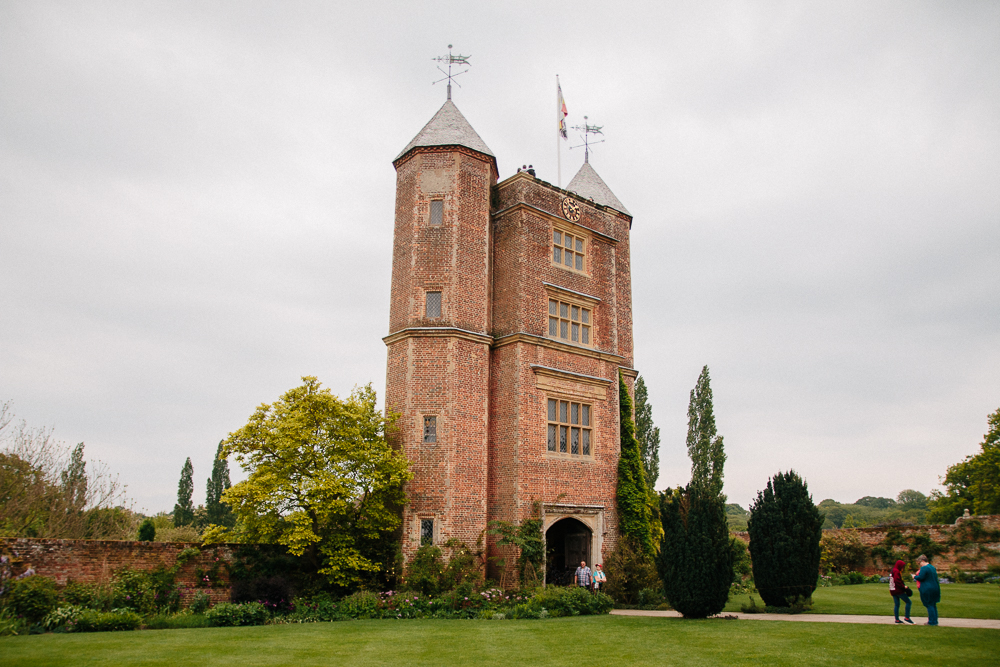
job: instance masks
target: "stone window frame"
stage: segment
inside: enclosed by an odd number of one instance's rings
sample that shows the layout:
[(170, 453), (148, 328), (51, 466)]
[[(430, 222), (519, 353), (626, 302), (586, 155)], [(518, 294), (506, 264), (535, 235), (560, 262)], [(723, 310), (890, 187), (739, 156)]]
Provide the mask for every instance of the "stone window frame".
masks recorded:
[[(416, 541), (419, 547), (426, 544), (433, 545), (438, 542), (438, 533), (439, 523), (434, 515), (430, 514), (418, 514), (416, 522)], [(424, 534), (425, 522), (430, 522), (430, 537), (428, 542), (424, 542)]]
[[(578, 460), (594, 460), (597, 443), (594, 406), (593, 400), (561, 393), (546, 393), (544, 402), (546, 455), (550, 457)], [(572, 432), (575, 428), (580, 430), (578, 453), (572, 453)], [(561, 437), (563, 428), (567, 429), (566, 452), (561, 451), (562, 442)], [(567, 420), (562, 422), (562, 404), (567, 404)], [(577, 422), (573, 423), (573, 414), (572, 407), (578, 405)], [(584, 454), (584, 440), (588, 440), (589, 452)], [(551, 406), (555, 403), (555, 420), (552, 419)], [(588, 423), (584, 426), (584, 414), (586, 414)], [(550, 439), (550, 435), (554, 435), (554, 441)], [(588, 434), (585, 438), (584, 433)]]
[[(439, 415), (436, 413), (430, 413), (426, 414), (422, 414), (419, 422), (420, 434), (420, 440), (422, 444), (437, 444), (439, 435)], [(433, 433), (428, 433), (428, 420), (434, 420), (430, 425), (433, 429)], [(434, 439), (428, 439), (429, 436)]]
[[(592, 235), (586, 232), (579, 227), (567, 224), (553, 223), (549, 237), (549, 257), (551, 266), (561, 268), (579, 274), (590, 275), (589, 270), (591, 254)], [(572, 249), (565, 245), (567, 235), (572, 239)], [(572, 264), (568, 266), (565, 262), (568, 253), (572, 258)]]
[[(444, 222), (444, 199), (439, 197), (430, 198), (428, 205), (428, 226), (433, 227), (442, 227)], [(439, 217), (435, 218), (435, 210), (436, 204), (439, 209)]]

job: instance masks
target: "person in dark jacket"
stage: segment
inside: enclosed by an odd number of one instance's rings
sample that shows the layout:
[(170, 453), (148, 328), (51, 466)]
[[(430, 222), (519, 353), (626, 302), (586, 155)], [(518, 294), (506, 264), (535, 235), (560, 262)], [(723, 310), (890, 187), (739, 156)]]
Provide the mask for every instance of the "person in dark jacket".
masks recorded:
[(917, 560), (919, 571), (914, 577), (918, 584), (922, 604), (927, 608), (928, 616), (927, 625), (938, 626), (938, 618), (937, 605), (940, 601), (940, 588), (936, 570), (930, 563), (926, 555), (920, 555)]
[[(897, 560), (891, 572), (889, 584), (889, 589), (894, 601), (894, 608), (895, 624), (901, 624), (905, 623), (914, 624), (910, 617), (912, 591), (903, 583), (903, 573), (906, 563), (902, 560)], [(899, 614), (900, 602), (901, 600), (905, 602), (904, 620), (900, 620)]]

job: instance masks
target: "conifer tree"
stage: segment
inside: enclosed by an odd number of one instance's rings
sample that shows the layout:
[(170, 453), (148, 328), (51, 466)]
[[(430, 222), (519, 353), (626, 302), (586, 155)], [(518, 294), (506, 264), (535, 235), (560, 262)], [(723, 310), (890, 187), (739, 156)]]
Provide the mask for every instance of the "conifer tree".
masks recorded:
[(691, 392), (688, 411), (688, 420), (687, 449), (692, 462), (692, 475), (691, 484), (708, 490), (711, 495), (722, 496), (723, 484), (723, 469), (726, 457), (723, 447), (723, 437), (718, 435), (714, 415), (712, 390), (710, 384), (709, 370), (706, 364), (702, 370), (695, 387)]
[(194, 516), (194, 509), (192, 501), (193, 489), (193, 467), (190, 457), (188, 457), (182, 469), (181, 476), (179, 481), (177, 502), (175, 505), (173, 513), (173, 522), (176, 527), (193, 524)]
[(781, 607), (788, 606), (798, 598), (810, 598), (816, 586), (820, 562), (823, 515), (814, 504), (805, 482), (796, 472), (777, 473), (769, 482), (766, 489), (759, 492), (751, 508), (748, 522), (749, 544), (755, 585), (765, 605)]
[(213, 464), (211, 477), (207, 479), (206, 492), (206, 519), (209, 524), (230, 527), (234, 526), (235, 520), (230, 507), (221, 500), (223, 493), (231, 487), (230, 473), (227, 459), (223, 454), (223, 441), (220, 441)]
[(631, 540), (635, 546), (648, 556), (652, 555), (654, 550), (650, 533), (650, 512), (648, 494), (645, 481), (640, 447), (635, 435), (632, 401), (622, 375), (619, 372), (620, 430), (620, 456), (618, 466), (617, 501), (619, 529), (619, 534), (622, 538)]
[(641, 375), (636, 379), (635, 390), (636, 436), (639, 442), (647, 487), (653, 489), (658, 478), (659, 464), (660, 429), (654, 426), (652, 416), (652, 407), (648, 401), (648, 390)]
[(692, 478), (688, 486), (666, 491), (660, 495), (660, 511), (663, 533), (657, 565), (666, 596), (671, 605), (686, 617), (701, 618), (720, 612), (726, 604), (733, 577), (733, 557), (725, 511), (725, 498), (722, 494), (723, 467), (725, 460), (721, 437), (716, 431), (708, 369), (705, 365), (690, 397), (687, 445), (692, 462)]

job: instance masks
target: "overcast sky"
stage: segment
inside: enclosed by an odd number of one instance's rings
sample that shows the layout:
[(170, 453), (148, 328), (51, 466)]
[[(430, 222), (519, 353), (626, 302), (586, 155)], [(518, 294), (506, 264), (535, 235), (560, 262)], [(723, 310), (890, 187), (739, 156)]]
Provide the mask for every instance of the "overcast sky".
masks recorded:
[[(184, 458), (192, 457), (199, 504), (217, 442), (309, 373), (341, 395), (366, 382), (384, 391), (395, 177), (391, 161), (445, 101), (432, 58), (452, 44), (474, 64), (453, 94), (456, 103), (497, 157), (502, 179), (531, 162), (542, 179), (556, 183), (555, 78), (559, 73), (573, 126), (587, 116), (606, 130), (590, 161), (634, 217), (631, 240), (636, 365), (646, 380), (662, 440), (660, 488), (690, 479), (685, 442), (688, 395), (703, 365), (710, 366), (718, 429), (726, 440), (726, 494), (745, 507), (772, 474), (792, 467), (806, 478), (816, 501), (932, 490), (947, 467), (976, 450), (1000, 400), (1000, 2), (475, 3), (186, 2), (60, 2), (0, 0), (0, 397), (33, 426), (46, 426), (119, 472), (139, 510), (171, 510)], [(561, 181), (566, 184), (583, 161), (564, 143)]]

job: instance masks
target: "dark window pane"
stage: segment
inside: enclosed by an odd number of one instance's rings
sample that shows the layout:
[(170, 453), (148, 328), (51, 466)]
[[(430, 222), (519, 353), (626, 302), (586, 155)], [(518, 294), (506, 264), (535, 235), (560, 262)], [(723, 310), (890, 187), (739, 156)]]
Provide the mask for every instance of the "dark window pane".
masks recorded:
[(548, 399), (548, 421), (557, 421), (556, 413), (557, 409), (557, 401), (553, 399)]
[(420, 539), (421, 545), (426, 545), (433, 544), (433, 529), (434, 519), (421, 519)]
[(571, 454), (579, 454), (579, 444), (580, 428), (572, 428), (571, 431)]
[(573, 253), (568, 250), (564, 251), (564, 263), (566, 266), (573, 267)]
[(571, 409), (571, 423), (575, 424), (579, 424), (579, 414), (580, 404), (576, 403), (573, 403)]
[(575, 306), (573, 307), (572, 308), (572, 314), (571, 319), (575, 321), (579, 321), (580, 317), (580, 308)]
[(553, 240), (556, 245), (562, 245), (562, 236), (560, 232), (558, 231), (554, 231), (553, 236)]
[(558, 326), (559, 320), (556, 318), (549, 318), (549, 335), (553, 337), (557, 335), (558, 330)]
[(590, 455), (590, 430), (584, 429), (582, 432), (582, 455)]
[(582, 405), (582, 425), (586, 426), (590, 426), (590, 406), (586, 405)]
[(558, 315), (558, 302), (550, 299), (549, 304), (549, 315)]
[(568, 338), (568, 321), (560, 321), (560, 337), (564, 339)]
[(581, 309), (581, 321), (585, 324), (589, 324), (590, 320), (590, 309)]
[(560, 417), (559, 421), (563, 423), (568, 423), (568, 403), (563, 400), (560, 404)]
[(564, 318), (568, 318), (569, 308), (568, 304), (562, 303), (560, 305), (560, 316)]
[(563, 426), (558, 428), (560, 428), (560, 453), (566, 453), (567, 447), (567, 427)]
[(573, 323), (572, 326), (572, 335), (571, 340), (575, 342), (579, 342), (579, 333), (580, 325)]
[(562, 254), (561, 256), (562, 250), (558, 247), (553, 247), (553, 260), (556, 264), (561, 263)]
[(439, 200), (433, 200), (430, 204), (430, 226), (440, 226), (443, 221), (443, 201)]
[(583, 255), (578, 253), (575, 257), (575, 269), (583, 271)]
[(547, 446), (548, 451), (556, 452), (557, 448), (556, 441), (557, 440), (556, 433), (558, 427), (553, 424), (548, 425)]
[(590, 327), (583, 326), (582, 329), (582, 344), (590, 344)]
[(575, 249), (577, 253), (582, 253), (583, 251), (583, 243), (582, 239), (578, 238), (576, 238), (575, 243)]
[(424, 416), (424, 428), (423, 439), (425, 443), (432, 443), (436, 442), (436, 416)]
[(441, 317), (442, 296), (442, 292), (426, 292), (426, 312), (425, 316), (428, 318), (437, 318)]
[(573, 245), (573, 238), (572, 236), (568, 234), (564, 236), (565, 243), (565, 247), (569, 250), (572, 250), (574, 246)]

